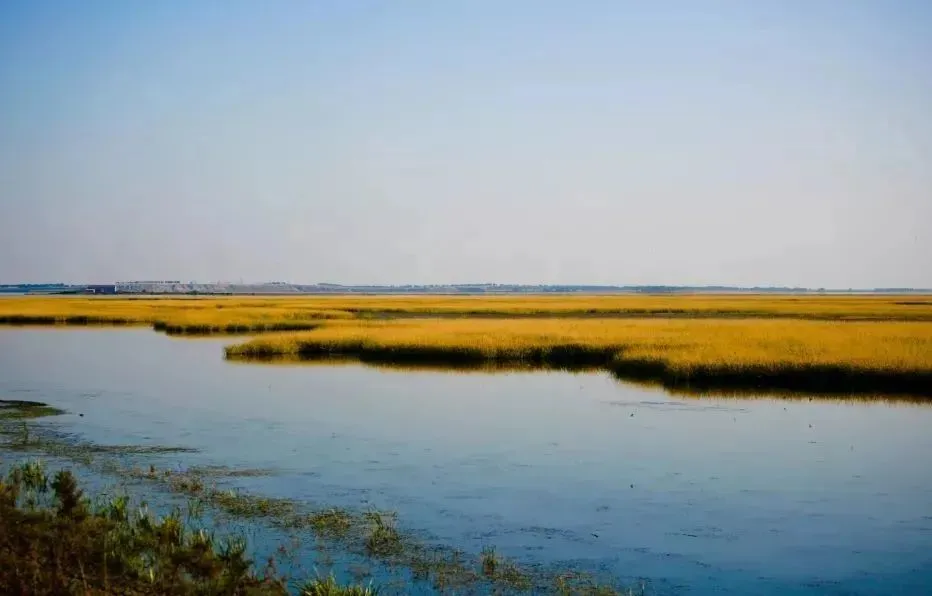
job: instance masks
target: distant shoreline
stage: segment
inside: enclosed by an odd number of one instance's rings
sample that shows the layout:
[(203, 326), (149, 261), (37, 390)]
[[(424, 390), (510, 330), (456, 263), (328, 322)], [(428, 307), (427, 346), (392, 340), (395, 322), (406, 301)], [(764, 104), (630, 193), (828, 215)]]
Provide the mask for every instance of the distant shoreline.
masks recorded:
[(289, 289), (269, 288), (261, 286), (240, 286), (231, 288), (191, 289), (124, 289), (117, 286), (103, 285), (83, 286), (51, 287), (0, 286), (0, 296), (116, 295), (129, 296), (373, 296), (575, 296), (675, 295), (796, 296), (891, 296), (904, 295), (917, 296), (932, 295), (932, 289), (919, 288), (837, 289), (775, 288), (673, 287), (638, 286), (634, 287), (609, 287), (535, 286), (479, 289), (472, 287), (450, 286), (436, 287), (424, 286), (405, 288), (386, 286), (349, 286), (338, 288), (323, 288), (307, 286), (294, 286)]

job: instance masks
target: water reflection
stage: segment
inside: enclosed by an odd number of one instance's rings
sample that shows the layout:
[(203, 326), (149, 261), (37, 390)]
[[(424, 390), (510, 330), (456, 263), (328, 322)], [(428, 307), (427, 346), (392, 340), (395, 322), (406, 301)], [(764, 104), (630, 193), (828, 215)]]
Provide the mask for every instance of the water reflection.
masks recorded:
[(46, 402), (77, 414), (61, 419), (65, 429), (89, 441), (116, 444), (171, 444), (199, 449), (199, 453), (174, 455), (178, 465), (212, 465), (281, 470), (274, 476), (240, 479), (245, 487), (271, 495), (346, 506), (397, 509), (403, 523), (441, 542), (475, 553), (492, 543), (505, 555), (543, 566), (575, 565), (627, 579), (648, 578), (658, 593), (921, 593), (932, 581), (932, 471), (921, 454), (932, 452), (932, 410), (924, 402), (816, 399), (743, 399), (673, 395), (656, 386), (636, 386), (600, 372), (470, 370), (468, 374), (349, 363), (234, 365), (221, 359), (226, 340), (183, 341), (138, 330), (86, 330), (74, 331), (0, 330), (0, 396)]
[(641, 387), (652, 390), (661, 389), (670, 395), (681, 397), (726, 397), (746, 399), (766, 399), (775, 398), (806, 401), (823, 400), (853, 404), (877, 401), (887, 403), (906, 403), (918, 405), (932, 405), (932, 397), (922, 395), (881, 393), (868, 391), (859, 393), (822, 391), (817, 393), (775, 388), (710, 387), (706, 386), (694, 387), (667, 383), (659, 380), (633, 378), (615, 373), (609, 373), (599, 366), (556, 366), (543, 364), (486, 362), (425, 361), (415, 362), (387, 362), (383, 360), (374, 360), (353, 356), (334, 355), (330, 356), (296, 357), (291, 356), (262, 358), (227, 358), (231, 364), (253, 366), (302, 367), (364, 366), (388, 372), (412, 373), (425, 372), (455, 374), (485, 374), (558, 372), (569, 373), (608, 373), (620, 385)]

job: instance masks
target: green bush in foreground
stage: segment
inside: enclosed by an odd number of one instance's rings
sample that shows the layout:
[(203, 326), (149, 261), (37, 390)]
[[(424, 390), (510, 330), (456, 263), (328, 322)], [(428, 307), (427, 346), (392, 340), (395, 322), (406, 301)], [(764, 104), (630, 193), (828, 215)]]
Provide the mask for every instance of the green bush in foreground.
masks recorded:
[[(246, 555), (246, 543), (240, 539), (217, 540), (211, 532), (187, 528), (179, 512), (157, 519), (144, 508), (132, 510), (126, 497), (117, 498), (93, 508), (70, 471), (59, 471), (50, 479), (40, 462), (28, 462), (14, 467), (5, 480), (0, 480), (0, 594), (56, 595), (60, 594), (259, 595), (282, 595), (288, 593), (285, 579), (278, 575), (271, 560), (263, 572), (254, 572), (253, 563)], [(306, 584), (300, 592), (307, 595), (363, 595), (376, 593), (372, 588), (339, 586), (332, 578), (317, 579)]]

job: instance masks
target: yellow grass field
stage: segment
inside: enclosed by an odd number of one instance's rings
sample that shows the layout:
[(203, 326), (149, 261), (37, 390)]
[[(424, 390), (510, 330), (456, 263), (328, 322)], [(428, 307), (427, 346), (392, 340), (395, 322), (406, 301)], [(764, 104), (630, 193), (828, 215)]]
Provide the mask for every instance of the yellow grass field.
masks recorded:
[(316, 320), (339, 318), (385, 318), (439, 316), (504, 317), (631, 317), (792, 318), (826, 320), (932, 321), (932, 296), (837, 296), (681, 295), (536, 296), (336, 296), (258, 297), (88, 297), (80, 296), (0, 297), (0, 323), (67, 324), (101, 323), (151, 325), (178, 332), (259, 331), (275, 328), (313, 327)]
[(319, 308), (300, 300), (279, 299), (193, 298), (147, 298), (43, 296), (0, 298), (0, 323), (13, 324), (65, 325), (100, 324), (131, 325), (152, 325), (158, 330), (181, 334), (242, 333), (276, 330), (313, 329), (321, 319), (354, 318), (354, 314), (344, 311)]
[(185, 334), (287, 332), (259, 337), (227, 349), (229, 358), (312, 357), (336, 354), (374, 362), (420, 364), (522, 366), (599, 366), (613, 371), (621, 377), (659, 381), (671, 387), (703, 386), (854, 392), (874, 391), (932, 395), (932, 296), (621, 295), (605, 296), (559, 296), (330, 296), (268, 297), (109, 297), (64, 296), (0, 298), (0, 324), (98, 324), (147, 325), (169, 333)]
[(824, 391), (889, 391), (932, 395), (932, 324), (893, 322), (834, 322), (801, 320), (627, 319), (514, 319), (510, 320), (466, 319), (424, 319), (391, 321), (337, 321), (313, 331), (261, 336), (226, 349), (228, 358), (306, 357), (349, 355), (371, 362), (445, 362), (459, 364), (493, 362), (518, 365), (567, 366), (601, 366), (623, 377), (653, 379), (670, 386), (697, 385)]

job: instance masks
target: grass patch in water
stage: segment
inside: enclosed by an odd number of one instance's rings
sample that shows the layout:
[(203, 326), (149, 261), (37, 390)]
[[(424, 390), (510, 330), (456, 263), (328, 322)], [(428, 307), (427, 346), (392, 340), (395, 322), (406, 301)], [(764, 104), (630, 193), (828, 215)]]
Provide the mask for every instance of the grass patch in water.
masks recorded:
[(187, 469), (188, 474), (204, 478), (216, 477), (229, 478), (258, 477), (263, 477), (270, 476), (275, 474), (275, 470), (258, 468), (234, 468), (223, 465), (212, 465), (210, 466), (194, 466)]
[(487, 365), (570, 369), (603, 368), (623, 379), (650, 380), (666, 387), (717, 390), (798, 391), (813, 393), (860, 393), (932, 397), (932, 323), (794, 321), (790, 320), (674, 320), (568, 319), (520, 320), (427, 319), (415, 321), (347, 322), (313, 331), (259, 337), (225, 349), (228, 359), (352, 357), (366, 363), (389, 365), (448, 365), (467, 368)]
[(66, 414), (65, 411), (40, 402), (17, 400), (0, 400), (0, 420), (26, 420)]
[(647, 588), (643, 585), (633, 587), (617, 587), (612, 585), (599, 583), (587, 574), (577, 573), (567, 573), (556, 576), (553, 583), (552, 592), (560, 596), (643, 596)]
[(290, 500), (269, 498), (233, 490), (221, 490), (212, 489), (201, 492), (205, 501), (232, 516), (246, 519), (253, 518), (267, 518), (273, 520), (288, 520), (293, 519), (295, 511), (294, 505)]
[(353, 527), (354, 520), (353, 516), (343, 510), (335, 508), (312, 513), (307, 516), (307, 522), (312, 529), (319, 535), (325, 538), (335, 539), (346, 536)]
[(404, 548), (401, 536), (396, 527), (394, 515), (376, 511), (369, 511), (363, 515), (369, 525), (368, 534), (365, 540), (365, 550), (371, 556), (385, 558), (396, 556), (402, 552)]
[(371, 585), (365, 586), (344, 586), (337, 583), (334, 577), (331, 575), (325, 578), (318, 578), (306, 584), (301, 590), (301, 596), (375, 596), (379, 594), (379, 590)]

